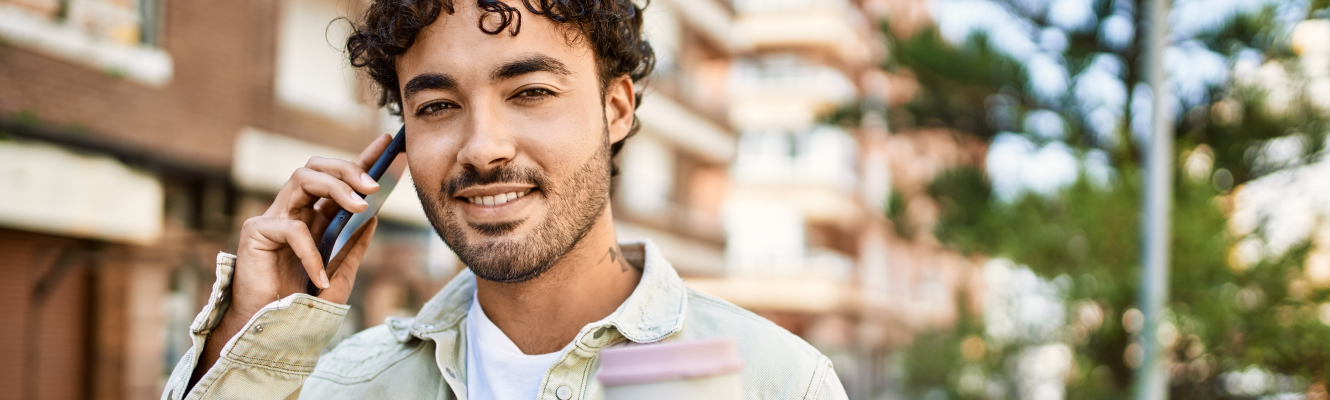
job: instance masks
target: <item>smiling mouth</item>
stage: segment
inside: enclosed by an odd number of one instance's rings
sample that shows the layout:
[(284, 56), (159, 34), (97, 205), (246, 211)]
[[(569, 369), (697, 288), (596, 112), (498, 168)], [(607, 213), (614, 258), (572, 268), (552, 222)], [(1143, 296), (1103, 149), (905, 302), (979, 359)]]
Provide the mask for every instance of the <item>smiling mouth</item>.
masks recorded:
[(519, 191), (511, 192), (488, 196), (458, 197), (474, 205), (493, 206), (502, 205), (525, 196), (535, 189), (534, 188), (523, 191)]

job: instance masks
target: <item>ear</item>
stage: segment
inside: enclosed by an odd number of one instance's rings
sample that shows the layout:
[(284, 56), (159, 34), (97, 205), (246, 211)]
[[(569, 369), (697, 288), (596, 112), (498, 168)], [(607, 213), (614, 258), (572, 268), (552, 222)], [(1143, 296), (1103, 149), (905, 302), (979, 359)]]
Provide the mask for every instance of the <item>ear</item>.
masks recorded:
[(608, 84), (605, 97), (605, 111), (611, 143), (618, 142), (627, 136), (632, 126), (636, 104), (636, 98), (634, 94), (633, 83), (627, 74), (615, 78)]

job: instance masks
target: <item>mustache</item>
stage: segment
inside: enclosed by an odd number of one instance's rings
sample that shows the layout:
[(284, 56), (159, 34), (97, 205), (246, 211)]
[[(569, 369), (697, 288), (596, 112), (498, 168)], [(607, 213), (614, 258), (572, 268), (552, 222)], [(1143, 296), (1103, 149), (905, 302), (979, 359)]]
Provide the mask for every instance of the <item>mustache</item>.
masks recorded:
[(530, 184), (542, 189), (549, 187), (549, 179), (542, 173), (532, 168), (520, 168), (507, 165), (487, 171), (480, 171), (473, 168), (466, 168), (456, 176), (448, 180), (444, 186), (443, 193), (450, 197), (457, 197), (456, 193), (472, 186), (501, 183)]

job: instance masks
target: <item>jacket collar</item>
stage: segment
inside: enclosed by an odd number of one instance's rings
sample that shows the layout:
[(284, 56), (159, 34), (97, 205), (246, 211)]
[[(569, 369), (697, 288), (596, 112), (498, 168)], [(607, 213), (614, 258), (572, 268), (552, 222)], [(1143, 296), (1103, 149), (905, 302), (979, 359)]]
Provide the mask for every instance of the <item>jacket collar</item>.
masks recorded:
[[(630, 296), (611, 314), (604, 319), (586, 327), (613, 326), (626, 338), (636, 343), (647, 343), (659, 341), (681, 330), (685, 317), (687, 290), (683, 282), (669, 262), (665, 260), (656, 246), (648, 240), (620, 242), (622, 253), (630, 264), (643, 270), (641, 281)], [(408, 341), (413, 337), (424, 339), (432, 334), (446, 330), (455, 330), (466, 317), (476, 289), (474, 274), (468, 269), (461, 272), (434, 297), (424, 305), (414, 320), (390, 318), (387, 326), (400, 343)]]

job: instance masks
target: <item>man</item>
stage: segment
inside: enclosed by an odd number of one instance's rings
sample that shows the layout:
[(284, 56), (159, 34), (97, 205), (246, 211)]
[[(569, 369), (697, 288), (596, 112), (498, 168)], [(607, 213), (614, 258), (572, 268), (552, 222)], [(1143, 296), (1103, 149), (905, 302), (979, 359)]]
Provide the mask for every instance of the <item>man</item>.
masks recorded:
[[(245, 221), (236, 255), (219, 254), (218, 279), (209, 302), (191, 327), (195, 348), (179, 362), (162, 398), (267, 398), (590, 399), (602, 396), (595, 377), (598, 351), (609, 346), (718, 337), (735, 338), (746, 364), (741, 376), (747, 399), (842, 399), (846, 395), (828, 359), (794, 335), (757, 316), (718, 299), (689, 290), (651, 242), (616, 243), (609, 203), (614, 155), (638, 128), (634, 112), (640, 97), (633, 85), (651, 71), (653, 56), (641, 33), (642, 10), (627, 0), (529, 0), (461, 2), (442, 0), (381, 0), (373, 3), (347, 43), (350, 58), (382, 87), (381, 103), (404, 117), (406, 152), (417, 192), (435, 229), (468, 267), (410, 319), (394, 319), (353, 336), (319, 357), (344, 318), (357, 269), (375, 229), (373, 219), (325, 269), (313, 244), (339, 206), (354, 212), (367, 209), (355, 192), (374, 193), (378, 186), (363, 172), (389, 142), (385, 134), (351, 161), (316, 158), (294, 173), (265, 214)], [(303, 292), (310, 278), (321, 290), (317, 297)]]

